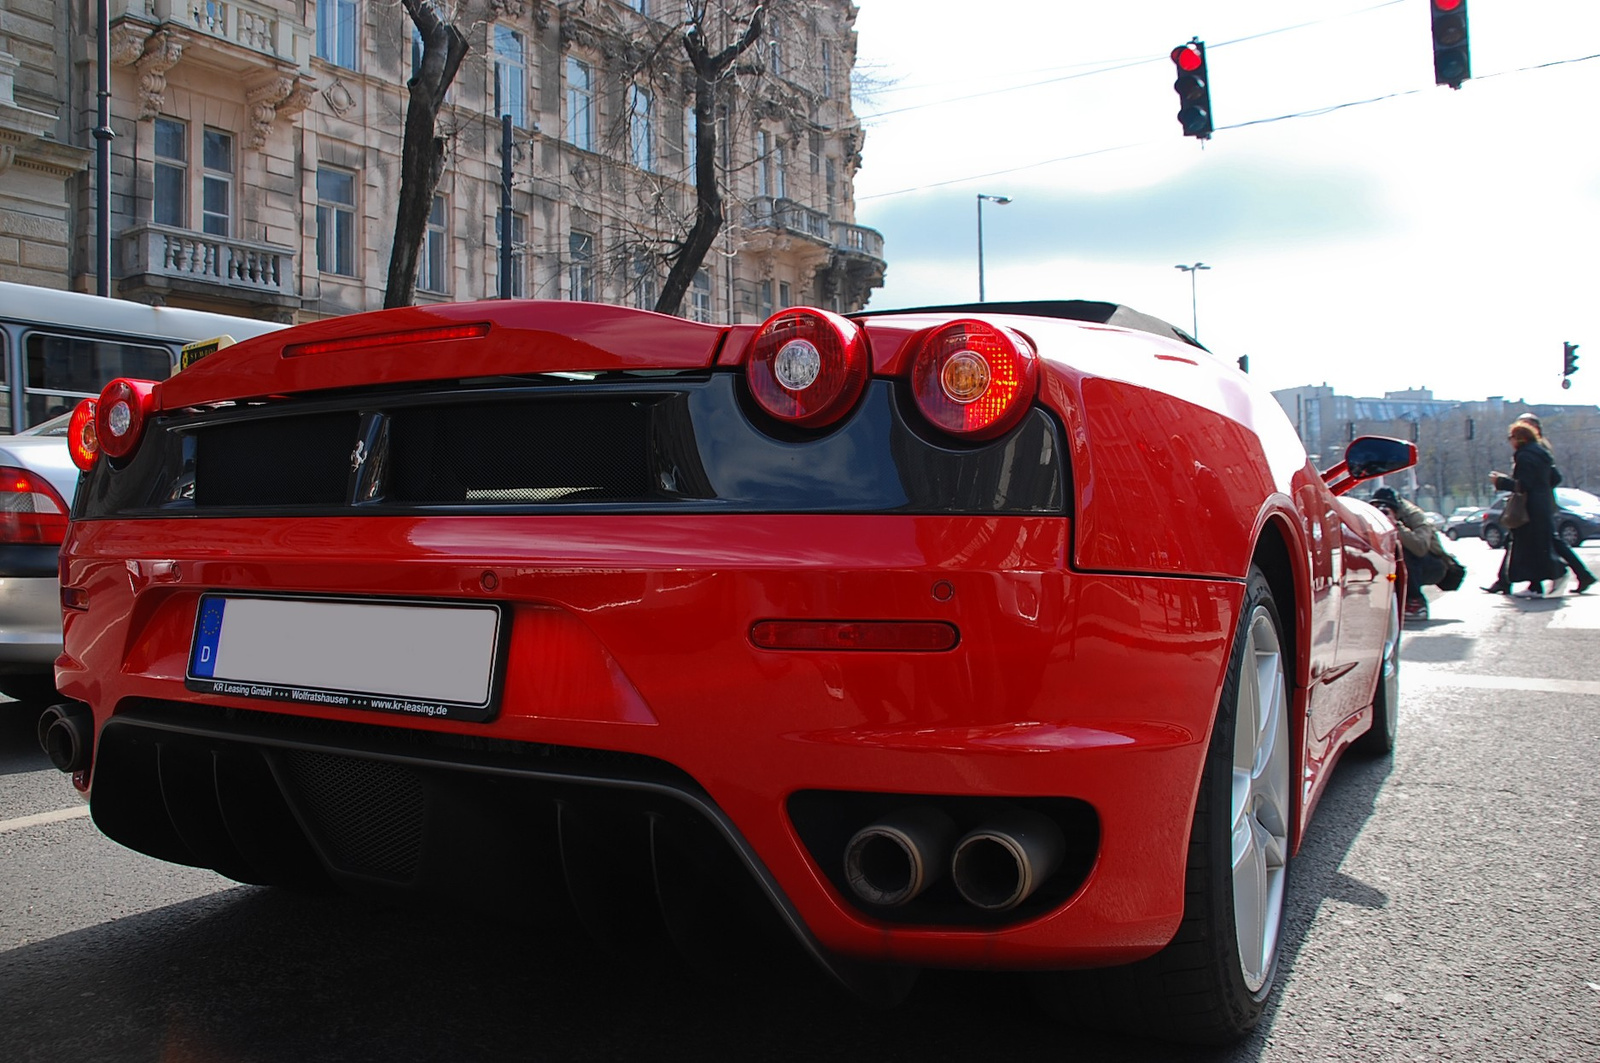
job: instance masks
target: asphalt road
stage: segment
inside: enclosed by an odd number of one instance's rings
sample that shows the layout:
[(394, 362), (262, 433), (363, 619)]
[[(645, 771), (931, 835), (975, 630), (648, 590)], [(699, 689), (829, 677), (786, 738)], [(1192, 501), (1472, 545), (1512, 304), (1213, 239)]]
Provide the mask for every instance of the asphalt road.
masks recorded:
[(1196, 1053), (1043, 1019), (1014, 979), (929, 972), (907, 1004), (880, 1013), (850, 1003), (776, 941), (767, 964), (730, 980), (689, 970), (672, 958), (613, 957), (560, 930), (539, 933), (498, 917), (520, 900), (507, 894), (445, 909), (389, 907), (238, 886), (209, 873), (164, 865), (122, 849), (98, 835), (64, 777), (49, 768), (30, 737), (36, 709), (0, 704), (0, 1061), (214, 1063), (317, 1061), (958, 1059), (1452, 1061), (1600, 1060), (1600, 790), (1600, 594), (1526, 601), (1479, 593), (1499, 555), (1465, 539), (1453, 547), (1471, 569), (1463, 591), (1433, 597), (1432, 619), (1407, 629), (1403, 649), (1400, 745), (1392, 761), (1346, 761), (1332, 782), (1293, 870), (1280, 989), (1264, 1023), (1247, 1043), (1226, 1052)]

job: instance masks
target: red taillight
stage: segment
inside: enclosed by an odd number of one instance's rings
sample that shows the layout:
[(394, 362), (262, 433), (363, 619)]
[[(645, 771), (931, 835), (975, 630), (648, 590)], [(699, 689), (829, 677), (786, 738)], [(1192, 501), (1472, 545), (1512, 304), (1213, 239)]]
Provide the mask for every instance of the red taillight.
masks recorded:
[(1037, 357), (1028, 341), (1010, 330), (979, 321), (965, 320), (948, 324), (930, 333), (922, 342), (912, 364), (912, 385), (917, 405), (930, 422), (949, 433), (977, 440), (995, 438), (1017, 425), (1037, 392)]
[(68, 436), (69, 453), (75, 465), (82, 471), (90, 471), (99, 453), (96, 419), (97, 401), (93, 399), (82, 399), (74, 409), (69, 421)]
[(855, 324), (838, 315), (812, 308), (795, 308), (779, 312), (764, 323), (755, 335), (746, 367), (746, 378), (759, 406), (776, 418), (803, 427), (821, 427), (838, 421), (855, 405), (869, 374), (869, 358), (864, 338)]
[(67, 505), (53, 487), (41, 477), (24, 469), (0, 466), (0, 543), (60, 545), (64, 538), (69, 518)]
[(954, 648), (959, 641), (959, 631), (954, 625), (941, 621), (842, 621), (767, 620), (754, 623), (750, 633), (751, 642), (761, 649), (903, 652), (941, 652)]
[(154, 408), (154, 384), (148, 381), (120, 378), (110, 382), (103, 391), (98, 401), (95, 417), (95, 434), (98, 445), (110, 458), (122, 458), (131, 453), (137, 445), (147, 420)]

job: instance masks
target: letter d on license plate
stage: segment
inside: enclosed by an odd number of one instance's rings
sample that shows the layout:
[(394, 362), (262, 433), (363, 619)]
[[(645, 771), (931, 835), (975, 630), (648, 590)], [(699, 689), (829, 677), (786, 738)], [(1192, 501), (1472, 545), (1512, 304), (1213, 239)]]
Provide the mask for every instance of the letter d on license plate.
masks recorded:
[(293, 599), (205, 594), (199, 603), (186, 680), (187, 688), (201, 692), (296, 703), (474, 720), (488, 719), (496, 708), (504, 619), (500, 606), (345, 599)]

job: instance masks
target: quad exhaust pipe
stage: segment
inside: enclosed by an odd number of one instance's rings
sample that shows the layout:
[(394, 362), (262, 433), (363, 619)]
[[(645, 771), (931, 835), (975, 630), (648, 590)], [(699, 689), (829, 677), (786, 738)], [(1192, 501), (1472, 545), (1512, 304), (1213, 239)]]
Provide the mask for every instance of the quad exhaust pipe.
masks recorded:
[(954, 821), (939, 809), (928, 806), (916, 806), (903, 809), (858, 831), (845, 848), (845, 874), (850, 887), (861, 900), (874, 905), (890, 907), (902, 905), (915, 898), (945, 874), (958, 829)]
[(40, 744), (54, 766), (63, 772), (71, 773), (87, 769), (89, 765), (93, 746), (94, 723), (92, 711), (85, 704), (73, 702), (49, 707), (40, 717), (37, 733)]
[(1023, 903), (1060, 867), (1067, 847), (1059, 825), (1047, 815), (1024, 809), (1013, 809), (958, 837), (958, 827), (947, 814), (929, 805), (904, 808), (858, 831), (845, 847), (844, 862), (847, 883), (858, 898), (877, 907), (895, 907), (908, 903), (948, 873), (960, 898), (977, 908), (993, 912), (1010, 910)]
[(1018, 906), (1036, 891), (1060, 866), (1065, 852), (1065, 840), (1056, 822), (1041, 813), (1016, 808), (966, 834), (957, 844), (952, 861), (952, 880), (959, 894), (971, 905), (989, 911), (1006, 911)]

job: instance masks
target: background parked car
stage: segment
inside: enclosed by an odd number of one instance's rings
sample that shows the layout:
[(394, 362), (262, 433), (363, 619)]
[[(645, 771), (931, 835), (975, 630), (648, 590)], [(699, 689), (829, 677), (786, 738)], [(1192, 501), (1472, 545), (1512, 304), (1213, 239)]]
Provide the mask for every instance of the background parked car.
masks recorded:
[[(1600, 536), (1600, 497), (1584, 490), (1563, 487), (1554, 489), (1558, 506), (1556, 517), (1556, 533), (1570, 546), (1576, 546), (1588, 539)], [(1503, 491), (1482, 515), (1482, 536), (1491, 547), (1500, 549), (1505, 543), (1506, 529), (1498, 522), (1507, 496)]]
[(0, 580), (0, 692), (19, 700), (46, 699), (53, 691), (52, 667), (63, 641), (56, 557), (68, 525), (68, 514), (79, 473), (65, 445), (70, 414), (59, 416), (16, 435), (0, 436), (0, 562), (6, 578)]
[(1456, 508), (1446, 520), (1444, 526), (1444, 533), (1451, 541), (1464, 537), (1482, 537), (1482, 518), (1485, 508), (1474, 506), (1464, 506)]

